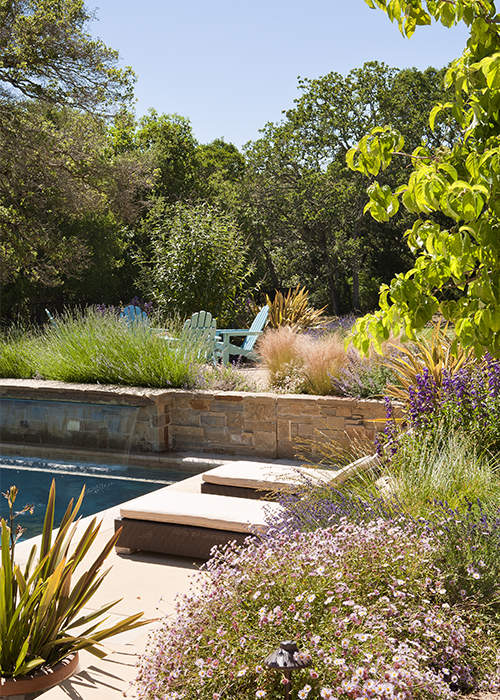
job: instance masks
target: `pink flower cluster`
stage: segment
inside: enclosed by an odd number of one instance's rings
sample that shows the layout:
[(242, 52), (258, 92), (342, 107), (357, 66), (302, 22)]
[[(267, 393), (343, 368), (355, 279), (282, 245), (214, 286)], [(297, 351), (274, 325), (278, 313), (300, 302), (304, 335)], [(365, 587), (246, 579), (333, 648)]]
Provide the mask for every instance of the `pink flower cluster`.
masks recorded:
[(297, 640), (300, 658), (311, 660), (311, 667), (293, 672), (291, 683), (292, 698), (317, 698), (340, 700), (411, 700), (452, 697), (455, 691), (467, 691), (489, 683), (498, 675), (497, 648), (491, 639), (489, 651), (485, 650), (480, 626), (471, 623), (473, 608), (450, 606), (442, 574), (432, 565), (432, 537), (416, 533), (404, 525), (381, 520), (361, 525), (344, 522), (339, 527), (307, 533), (297, 533), (293, 538), (279, 537), (264, 544), (250, 543), (241, 549), (232, 544), (214, 554), (197, 579), (197, 590), (178, 602), (175, 619), (167, 619), (163, 627), (156, 632), (141, 663), (137, 682), (139, 698), (151, 700), (258, 698), (281, 700), (286, 679), (280, 672), (266, 667), (264, 660), (285, 639)]

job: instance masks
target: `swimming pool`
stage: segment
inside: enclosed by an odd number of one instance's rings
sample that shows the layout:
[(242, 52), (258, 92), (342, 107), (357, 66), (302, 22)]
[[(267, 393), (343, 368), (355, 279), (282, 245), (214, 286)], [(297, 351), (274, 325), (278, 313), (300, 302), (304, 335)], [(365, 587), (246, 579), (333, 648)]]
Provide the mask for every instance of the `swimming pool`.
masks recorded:
[[(16, 520), (16, 524), (20, 524), (25, 530), (21, 539), (25, 539), (38, 535), (42, 530), (46, 504), (51, 483), (55, 478), (56, 490), (56, 499), (55, 526), (58, 526), (71, 498), (77, 499), (85, 484), (85, 494), (79, 514), (83, 517), (110, 508), (123, 502), (181, 480), (187, 477), (185, 472), (160, 469), (149, 469), (141, 467), (107, 464), (68, 462), (34, 458), (6, 457), (0, 456), (0, 490), (3, 494), (12, 484), (20, 487), (16, 502), (16, 511), (20, 511), (27, 504), (34, 504), (34, 514), (25, 513)], [(7, 500), (0, 495), (0, 517), (7, 518), (9, 514)]]

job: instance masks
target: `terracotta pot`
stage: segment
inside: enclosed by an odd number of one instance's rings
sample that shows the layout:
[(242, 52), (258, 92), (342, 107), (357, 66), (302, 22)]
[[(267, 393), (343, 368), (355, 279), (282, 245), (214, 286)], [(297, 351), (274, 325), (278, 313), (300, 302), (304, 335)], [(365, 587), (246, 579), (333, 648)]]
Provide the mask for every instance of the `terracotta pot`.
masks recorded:
[(76, 671), (79, 660), (78, 651), (64, 659), (53, 667), (35, 672), (32, 674), (15, 678), (0, 678), (0, 698), (44, 691), (62, 682), (68, 678)]

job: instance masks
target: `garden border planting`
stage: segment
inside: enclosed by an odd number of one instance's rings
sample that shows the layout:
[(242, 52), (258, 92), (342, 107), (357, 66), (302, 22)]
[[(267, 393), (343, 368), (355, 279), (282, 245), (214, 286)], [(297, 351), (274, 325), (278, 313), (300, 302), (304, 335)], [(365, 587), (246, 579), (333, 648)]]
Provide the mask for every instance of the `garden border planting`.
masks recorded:
[[(188, 451), (260, 458), (295, 458), (300, 440), (308, 440), (314, 457), (314, 445), (327, 439), (342, 441), (349, 437), (361, 437), (372, 441), (385, 424), (385, 407), (383, 401), (340, 397), (234, 392), (169, 390), (65, 383), (54, 381), (3, 379), (0, 383), (0, 438), (2, 442), (47, 445), (151, 453)], [(130, 428), (130, 411), (126, 408), (136, 408), (133, 424)]]

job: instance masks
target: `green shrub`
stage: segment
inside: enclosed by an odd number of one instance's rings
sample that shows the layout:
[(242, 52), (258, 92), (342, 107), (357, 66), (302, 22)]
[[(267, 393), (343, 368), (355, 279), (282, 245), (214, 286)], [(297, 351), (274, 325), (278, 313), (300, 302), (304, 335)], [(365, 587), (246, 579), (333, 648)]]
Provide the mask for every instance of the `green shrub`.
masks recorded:
[(149, 238), (151, 242), (149, 255), (142, 259), (142, 273), (140, 285), (146, 295), (156, 303), (168, 315), (175, 313), (185, 318), (197, 311), (204, 310), (210, 312), (218, 321), (221, 328), (232, 319), (234, 312), (234, 303), (248, 272), (247, 247), (235, 221), (232, 217), (207, 204), (191, 205), (180, 203), (153, 214), (147, 222)]

